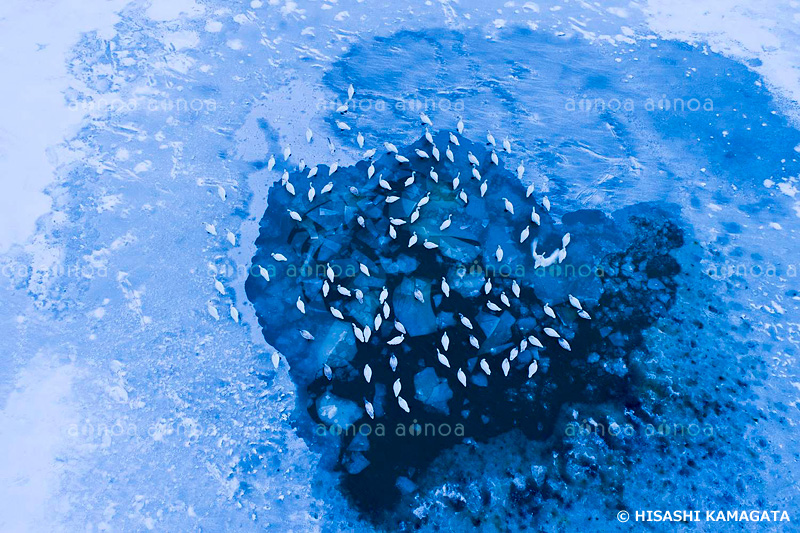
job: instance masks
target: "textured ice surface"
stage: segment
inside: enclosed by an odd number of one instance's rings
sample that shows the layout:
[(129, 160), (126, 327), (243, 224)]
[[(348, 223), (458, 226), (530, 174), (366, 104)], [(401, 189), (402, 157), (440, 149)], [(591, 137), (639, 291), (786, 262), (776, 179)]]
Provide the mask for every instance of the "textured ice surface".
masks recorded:
[[(487, 130), (514, 143), (507, 169), (525, 162), (526, 176), (553, 201), (553, 217), (563, 225), (580, 209), (598, 209), (616, 221), (628, 213), (648, 219), (665, 209), (686, 236), (684, 246), (671, 252), (680, 266), (672, 306), (641, 334), (638, 347), (613, 364), (587, 354), (610, 377), (631, 382), (630, 392), (603, 403), (572, 401), (558, 412), (550, 439), (536, 441), (518, 430), (481, 442), (456, 444), (421, 471), (397, 477), (399, 499), (386, 519), (390, 527), (610, 530), (619, 508), (688, 507), (729, 509), (751, 505), (797, 510), (795, 445), (789, 428), (797, 424), (796, 186), (799, 135), (786, 121), (788, 103), (776, 104), (767, 87), (791, 85), (792, 27), (746, 41), (747, 52), (764, 58), (744, 65), (698, 47), (660, 40), (643, 25), (635, 7), (532, 3), (490, 9), (473, 2), (368, 5), (227, 4), (184, 2), (153, 8), (133, 2), (122, 12), (113, 32), (84, 34), (68, 55), (65, 103), (80, 110), (81, 129), (64, 144), (56, 178), (47, 192), (53, 205), (31, 241), (2, 256), (0, 331), (2, 424), (0, 525), (38, 530), (369, 530), (337, 490), (340, 445), (314, 436), (302, 400), (280, 355), (278, 370), (244, 299), (244, 282), (269, 185), (304, 159), (348, 166), (363, 158), (353, 140), (361, 131), (367, 149), (387, 139), (402, 147), (419, 139), (418, 110), (395, 105), (425, 99), (452, 104), (427, 111), (439, 129), (453, 129), (458, 115), (464, 116), (466, 137), (482, 143)], [(621, 261), (619, 304), (632, 312), (647, 307), (638, 297), (664, 291), (649, 273), (669, 272), (669, 260)], [(640, 431), (646, 423), (712, 425), (714, 436), (661, 436)], [(569, 422), (638, 427), (635, 436), (614, 438), (569, 431)], [(713, 98), (714, 112), (647, 109), (647, 101)], [(635, 111), (580, 107), (580, 99), (618, 99), (621, 106), (628, 97)], [(788, 28), (796, 8), (786, 5), (757, 27)], [(711, 26), (706, 31), (725, 52), (739, 33)], [(360, 105), (342, 116), (334, 111), (352, 82)], [(268, 173), (265, 159), (289, 146), (293, 156)], [(722, 18), (716, 5), (696, 21), (714, 16), (728, 29), (744, 12)], [(26, 47), (54, 50), (46, 32)], [(609, 343), (622, 348), (634, 339), (608, 332)], [(347, 472), (360, 471), (362, 458), (353, 453)], [(230, 316), (231, 303), (242, 313), (238, 324)], [(644, 201), (644, 211), (619, 211)], [(217, 237), (207, 234), (204, 223), (215, 224)], [(315, 141), (304, 141), (310, 125)]]

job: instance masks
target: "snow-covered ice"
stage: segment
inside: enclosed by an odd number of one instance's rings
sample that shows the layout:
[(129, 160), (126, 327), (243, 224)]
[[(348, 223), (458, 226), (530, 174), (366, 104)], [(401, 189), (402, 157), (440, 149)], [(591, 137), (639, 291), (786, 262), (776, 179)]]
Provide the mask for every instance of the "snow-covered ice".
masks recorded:
[[(509, 2), (490, 7), (481, 2), (337, 3), (183, 1), (47, 1), (34, 4), (10, 0), (0, 10), (0, 354), (0, 531), (374, 530), (390, 525), (427, 530), (531, 526), (555, 531), (561, 523), (601, 531), (613, 530), (619, 509), (691, 508), (787, 510), (796, 520), (798, 471), (791, 427), (797, 424), (798, 262), (800, 135), (796, 128), (800, 90), (796, 2)], [(392, 477), (396, 497), (381, 515), (358, 506), (371, 487), (352, 485), (370, 468), (364, 440), (320, 437), (312, 417), (335, 422), (369, 416), (364, 399), (323, 396), (309, 409), (314, 379), (326, 386), (325, 368), (289, 347), (267, 345), (277, 326), (257, 317), (258, 294), (244, 292), (253, 259), (271, 251), (255, 246), (260, 230), (283, 239), (268, 210), (286, 170), (298, 189), (298, 168), (319, 165), (317, 199), (328, 180), (341, 187), (359, 160), (388, 158), (385, 141), (412, 159), (411, 143), (427, 151), (420, 108), (433, 122), (432, 135), (464, 123), (463, 144), (480, 143), (480, 175), (492, 181), (491, 149), (513, 178), (521, 163), (542, 223), (572, 225), (570, 249), (609, 253), (605, 304), (579, 293), (609, 351), (584, 353), (571, 336), (569, 353), (543, 334), (537, 338), (624, 388), (604, 397), (589, 384), (546, 418), (550, 431), (528, 431), (519, 414), (487, 415), (486, 428), (439, 448), (418, 465), (411, 456), (385, 466), (413, 465)], [(411, 410), (434, 404), (439, 415), (466, 419), (461, 380), (450, 352), (454, 381), (431, 351), (432, 371), (415, 372), (398, 394)], [(486, 374), (475, 360), (468, 387), (492, 384), (504, 377), (501, 356)], [(411, 312), (400, 320), (410, 340), (431, 318)], [(545, 380), (559, 369), (544, 349), (532, 379)], [(541, 282), (535, 292), (563, 315), (555, 285)], [(508, 366), (527, 378), (529, 365), (522, 347)], [(414, 286), (403, 310), (437, 295)], [(484, 284), (467, 279), (451, 282), (453, 297)], [(603, 309), (631, 327), (603, 330)], [(677, 425), (699, 427), (698, 435), (663, 434)], [(299, 314), (295, 294), (274, 312)], [(647, 241), (637, 242), (626, 229), (639, 222)], [(307, 330), (314, 335), (314, 303), (308, 302)], [(380, 401), (371, 398), (375, 421), (386, 415)], [(512, 261), (517, 247), (503, 244), (504, 258)], [(620, 429), (618, 436), (600, 435), (598, 427)], [(388, 360), (372, 380), (393, 371)], [(493, 220), (511, 220), (500, 205)], [(444, 163), (447, 140), (436, 143)], [(590, 226), (598, 237), (580, 241)], [(442, 170), (442, 187), (454, 177)]]

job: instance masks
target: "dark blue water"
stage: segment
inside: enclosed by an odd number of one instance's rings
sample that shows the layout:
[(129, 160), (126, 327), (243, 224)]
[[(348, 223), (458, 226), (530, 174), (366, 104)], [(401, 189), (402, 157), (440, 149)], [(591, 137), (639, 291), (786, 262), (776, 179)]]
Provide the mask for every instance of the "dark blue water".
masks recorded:
[[(602, 487), (600, 499), (609, 509), (622, 508), (627, 481), (606, 479), (600, 472), (611, 467), (624, 479), (626, 467), (614, 464), (618, 453), (670, 455), (685, 445), (686, 434), (669, 434), (695, 423), (715, 454), (747, 455), (747, 449), (718, 434), (732, 427), (719, 422), (752, 412), (729, 402), (737, 370), (718, 371), (713, 393), (694, 374), (697, 365), (719, 367), (736, 356), (700, 333), (655, 344), (646, 340), (650, 326), (670, 323), (683, 332), (729, 328), (721, 301), (708, 301), (715, 290), (701, 264), (724, 265), (730, 258), (698, 248), (695, 233), (716, 235), (717, 245), (728, 245), (743, 232), (741, 218), (792, 217), (788, 203), (768, 193), (761, 182), (796, 174), (798, 133), (791, 129), (754, 73), (742, 65), (679, 43), (658, 42), (656, 47), (634, 47), (617, 57), (577, 41), (514, 29), (495, 41), (451, 32), (406, 32), (358, 45), (325, 78), (332, 90), (358, 86), (345, 120), (353, 127), (338, 142), (354, 143), (357, 131), (382, 155), (384, 141), (396, 142), (413, 163), (399, 166), (390, 156), (381, 157), (371, 182), (366, 179), (367, 161), (339, 171), (331, 179), (339, 191), (354, 185), (360, 192), (354, 197), (332, 195), (330, 223), (320, 221), (303, 237), (285, 212), (305, 191), (307, 179), (292, 175), (299, 192), (296, 198), (273, 186), (254, 262), (268, 264), (270, 249), (292, 250), (289, 263), (308, 264), (359, 260), (386, 271), (387, 278), (347, 280), (369, 293), (385, 285), (394, 293), (409, 293), (409, 285), (423, 287), (434, 308), (421, 313), (402, 310), (415, 302), (410, 294), (393, 311), (417, 331), (397, 350), (408, 363), (392, 372), (387, 362), (391, 352), (375, 337), (366, 346), (349, 339), (346, 357), (337, 346), (350, 331), (327, 313), (328, 300), (302, 316), (293, 307), (298, 290), (316, 303), (324, 272), (294, 285), (278, 276), (266, 285), (251, 277), (247, 292), (257, 308), (266, 339), (288, 357), (298, 384), (306, 388), (309, 418), (320, 424), (319, 399), (331, 393), (354, 411), (350, 420), (359, 423), (463, 423), (468, 441), (487, 442), (513, 428), (564, 460), (546, 475), (562, 478), (557, 469), (577, 468)], [(492, 375), (484, 376), (455, 314), (481, 314), (483, 273), (465, 298), (442, 298), (438, 279), (454, 276), (453, 258), (485, 266), (499, 242), (514, 261), (532, 263), (529, 245), (514, 244), (526, 221), (503, 212), (501, 197), (525, 206), (525, 186), (513, 175), (519, 161), (527, 167), (523, 183), (535, 182), (537, 211), (545, 215), (539, 240), (550, 246), (568, 230), (574, 243), (564, 266), (591, 266), (591, 276), (521, 274), (518, 281), (527, 288), (514, 306), (507, 338), (488, 350), (483, 344), (496, 324), (481, 323), (478, 341), (494, 359)], [(427, 436), (410, 445), (402, 438), (345, 436), (340, 457), (344, 488), (358, 509), (382, 521), (393, 512), (406, 516), (399, 499), (413, 496), (427, 466), (464, 438)], [(411, 148), (430, 148), (420, 136), (419, 110), (431, 116), (435, 126), (454, 130), (459, 116), (467, 125), (455, 165), (445, 163), (446, 133), (435, 136), (444, 162), (435, 164), (442, 181), (447, 183), (459, 172), (471, 188), (466, 207), (436, 191), (452, 190), (427, 180), (429, 161), (416, 159)], [(406, 251), (410, 226), (402, 226), (396, 242), (385, 237), (388, 216), (408, 217), (424, 192), (433, 190), (432, 213), (412, 227), (421, 236), (440, 237), (437, 225), (452, 212), (462, 235), (456, 251)], [(606, 439), (605, 451), (571, 467), (576, 441), (564, 418), (566, 405), (580, 405), (592, 414), (572, 421), (593, 429), (615, 420), (630, 425), (635, 436), (613, 451), (612, 437), (583, 436), (595, 446)], [(543, 326), (548, 319), (540, 309), (550, 301), (571, 344), (569, 353), (552, 342), (517, 359), (508, 378), (498, 370), (503, 353), (523, 338), (525, 326)], [(536, 509), (582, 493), (572, 482), (548, 497), (534, 477), (509, 489)], [(380, 172), (397, 187), (415, 169), (418, 177), (409, 198), (384, 209), (376, 179)], [(433, 368), (445, 391), (437, 407), (414, 398), (413, 384), (424, 383)], [(467, 149), (478, 155), (491, 186), (485, 200), (478, 197), (478, 182), (468, 178)], [(296, 331), (330, 324), (343, 336), (323, 335), (323, 349), (308, 348)], [(447, 329), (457, 350), (449, 372), (435, 358), (436, 339)], [(750, 232), (732, 255), (763, 258), (759, 234)], [(566, 300), (569, 292), (588, 302), (595, 320), (581, 323)], [(491, 130), (507, 171), (492, 168), (484, 139)], [(667, 356), (677, 375), (653, 377), (647, 363)], [(699, 479), (713, 478), (705, 451), (689, 459)], [(479, 479), (480, 463), (457, 468), (465, 490)], [(411, 413), (398, 409), (390, 384), (400, 376)], [(543, 381), (527, 380), (526, 366), (539, 358)], [(470, 387), (463, 388), (452, 374), (457, 365), (469, 370)], [(368, 323), (375, 309), (359, 317), (360, 303), (345, 318)], [(509, 279), (498, 280), (490, 294), (510, 293)], [(372, 422), (363, 411), (363, 399), (370, 400), (379, 416)], [(371, 364), (375, 381), (367, 385), (360, 372), (364, 364)], [(353, 221), (357, 213), (369, 213), (366, 231)], [(553, 202), (553, 218), (540, 206), (544, 194)], [(331, 382), (321, 374), (325, 360), (335, 369)], [(710, 491), (697, 501), (733, 498)], [(511, 139), (511, 154), (501, 153), (500, 141)], [(683, 299), (680, 314), (670, 312), (677, 299)], [(710, 351), (710, 359), (700, 363), (694, 355)], [(491, 499), (479, 505), (490, 516)], [(343, 117), (331, 111), (331, 125)], [(704, 312), (692, 301), (699, 295)], [(310, 423), (301, 413), (298, 424)]]

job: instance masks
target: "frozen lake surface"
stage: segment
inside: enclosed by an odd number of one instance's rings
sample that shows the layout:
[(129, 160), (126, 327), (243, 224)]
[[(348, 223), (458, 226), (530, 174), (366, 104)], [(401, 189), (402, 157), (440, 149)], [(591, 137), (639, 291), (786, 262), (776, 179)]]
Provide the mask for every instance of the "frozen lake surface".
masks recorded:
[[(797, 421), (798, 265), (800, 134), (797, 129), (797, 58), (796, 6), (734, 5), (695, 12), (690, 4), (652, 2), (642, 9), (608, 4), (510, 2), (490, 9), (477, 2), (382, 3), (206, 2), (95, 5), (98, 15), (68, 21), (74, 32), (18, 32), (2, 38), (32, 60), (6, 67), (15, 78), (42, 79), (47, 105), (4, 103), (0, 159), (6, 176), (32, 174), (30, 188), (4, 176), (0, 330), (0, 529), (11, 531), (367, 531), (387, 529), (460, 530), (626, 530), (615, 518), (621, 509), (784, 510), (798, 519)], [(358, 343), (350, 324), (332, 317), (320, 293), (324, 276), (289, 276), (281, 269), (306, 264), (319, 236), (325, 241), (312, 258), (370, 269), (330, 286), (364, 290), (365, 305), (339, 292), (334, 304), (375, 336)], [(510, 278), (496, 279), (486, 308), (483, 276), (460, 276), (459, 267), (496, 263), (499, 244), (509, 265), (526, 264), (520, 300), (502, 304), (514, 291)], [(534, 238), (541, 253), (569, 249), (562, 266), (588, 267), (591, 275), (536, 275), (531, 254)], [(319, 426), (384, 420), (390, 437), (352, 438), (320, 434)], [(396, 423), (414, 428), (414, 422), (463, 426), (464, 436), (396, 435)], [(401, 334), (406, 328), (396, 372), (379, 342)], [(385, 283), (392, 291), (391, 314), (375, 327), (378, 294)], [(20, 5), (10, 4), (0, 22), (40, 23)], [(388, 238), (388, 217), (408, 218), (419, 206), (420, 220)], [(436, 356), (443, 330), (453, 337), (448, 369)], [(419, 112), (426, 112), (441, 161), (435, 164)], [(457, 321), (460, 311), (475, 320), (475, 345)], [(523, 349), (519, 343), (535, 330), (543, 349)], [(581, 319), (566, 295), (579, 297), (592, 319)], [(568, 340), (569, 351), (541, 330), (553, 326)], [(481, 181), (473, 177), (467, 151), (478, 157)], [(400, 376), (407, 414), (391, 388)], [(383, 143), (392, 143), (411, 161), (399, 162)], [(32, 126), (22, 127), (18, 108), (31, 110)], [(274, 269), (266, 284), (253, 264)], [(454, 295), (446, 298), (439, 278), (448, 278)], [(469, 385), (463, 387), (455, 369), (467, 370)], [(540, 307), (548, 301), (556, 311), (553, 320)], [(26, 91), (8, 88), (10, 103)], [(453, 213), (452, 230), (439, 227)]]

